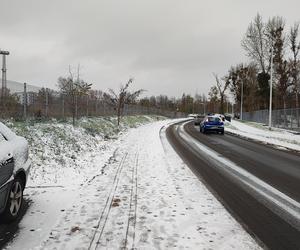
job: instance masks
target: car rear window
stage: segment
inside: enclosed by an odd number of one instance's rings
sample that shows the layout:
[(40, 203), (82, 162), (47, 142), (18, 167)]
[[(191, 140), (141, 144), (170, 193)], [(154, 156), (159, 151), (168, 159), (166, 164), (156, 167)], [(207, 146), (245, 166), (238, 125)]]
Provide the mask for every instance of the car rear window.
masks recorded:
[(216, 117), (208, 117), (208, 122), (220, 122), (220, 118)]

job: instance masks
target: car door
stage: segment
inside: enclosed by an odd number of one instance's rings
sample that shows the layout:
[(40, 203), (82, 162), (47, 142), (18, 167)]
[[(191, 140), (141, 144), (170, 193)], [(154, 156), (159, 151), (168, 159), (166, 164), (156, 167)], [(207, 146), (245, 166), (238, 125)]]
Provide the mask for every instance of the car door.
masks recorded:
[(0, 134), (0, 212), (4, 209), (7, 197), (8, 189), (9, 189), (8, 185), (3, 185), (8, 182), (13, 173), (14, 167), (14, 162), (12, 153), (12, 149), (11, 145), (1, 133)]

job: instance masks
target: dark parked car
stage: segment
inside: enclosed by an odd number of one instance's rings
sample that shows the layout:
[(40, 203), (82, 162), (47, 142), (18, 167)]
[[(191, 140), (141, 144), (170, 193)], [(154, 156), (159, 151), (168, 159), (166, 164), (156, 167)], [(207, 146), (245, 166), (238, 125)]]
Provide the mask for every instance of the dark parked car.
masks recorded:
[(231, 122), (232, 116), (231, 114), (225, 113), (225, 119), (230, 122)]
[(235, 113), (234, 116), (235, 119), (240, 119), (240, 114), (239, 113)]
[(18, 136), (14, 133), (2, 123), (0, 121), (0, 212), (2, 221), (8, 222), (13, 220), (18, 217), (22, 206), (23, 200), (23, 193), (26, 183), (27, 178), (31, 163), (28, 157), (28, 144), (26, 140), (22, 137)]
[(200, 125), (201, 122), (201, 118), (204, 116), (198, 115), (194, 118), (194, 124), (195, 126)]
[(219, 133), (224, 134), (224, 124), (223, 122), (219, 116), (214, 115), (212, 116), (206, 116), (200, 124), (200, 132), (204, 133), (211, 132), (215, 132)]

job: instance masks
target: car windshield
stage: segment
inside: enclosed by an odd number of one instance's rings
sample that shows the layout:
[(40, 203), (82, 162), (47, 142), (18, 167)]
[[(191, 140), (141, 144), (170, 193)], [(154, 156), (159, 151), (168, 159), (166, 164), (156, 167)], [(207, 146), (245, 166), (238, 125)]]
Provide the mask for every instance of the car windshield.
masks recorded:
[(208, 122), (220, 122), (220, 118), (216, 117), (208, 117)]

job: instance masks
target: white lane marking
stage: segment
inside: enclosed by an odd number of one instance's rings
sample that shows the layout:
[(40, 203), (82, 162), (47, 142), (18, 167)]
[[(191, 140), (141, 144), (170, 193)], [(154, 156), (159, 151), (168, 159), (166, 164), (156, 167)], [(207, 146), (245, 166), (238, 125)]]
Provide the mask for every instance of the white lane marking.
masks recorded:
[[(233, 162), (221, 156), (215, 151), (209, 148), (198, 141), (186, 133), (183, 127), (187, 122), (178, 127), (180, 137), (192, 146), (197, 149), (205, 153), (209, 158), (214, 160), (218, 162), (227, 167), (227, 170), (231, 172), (231, 174), (239, 178), (242, 182), (279, 207), (290, 214), (293, 217), (300, 221), (300, 203), (296, 201), (255, 176), (247, 171), (243, 169)], [(267, 189), (268, 193), (265, 193)]]

